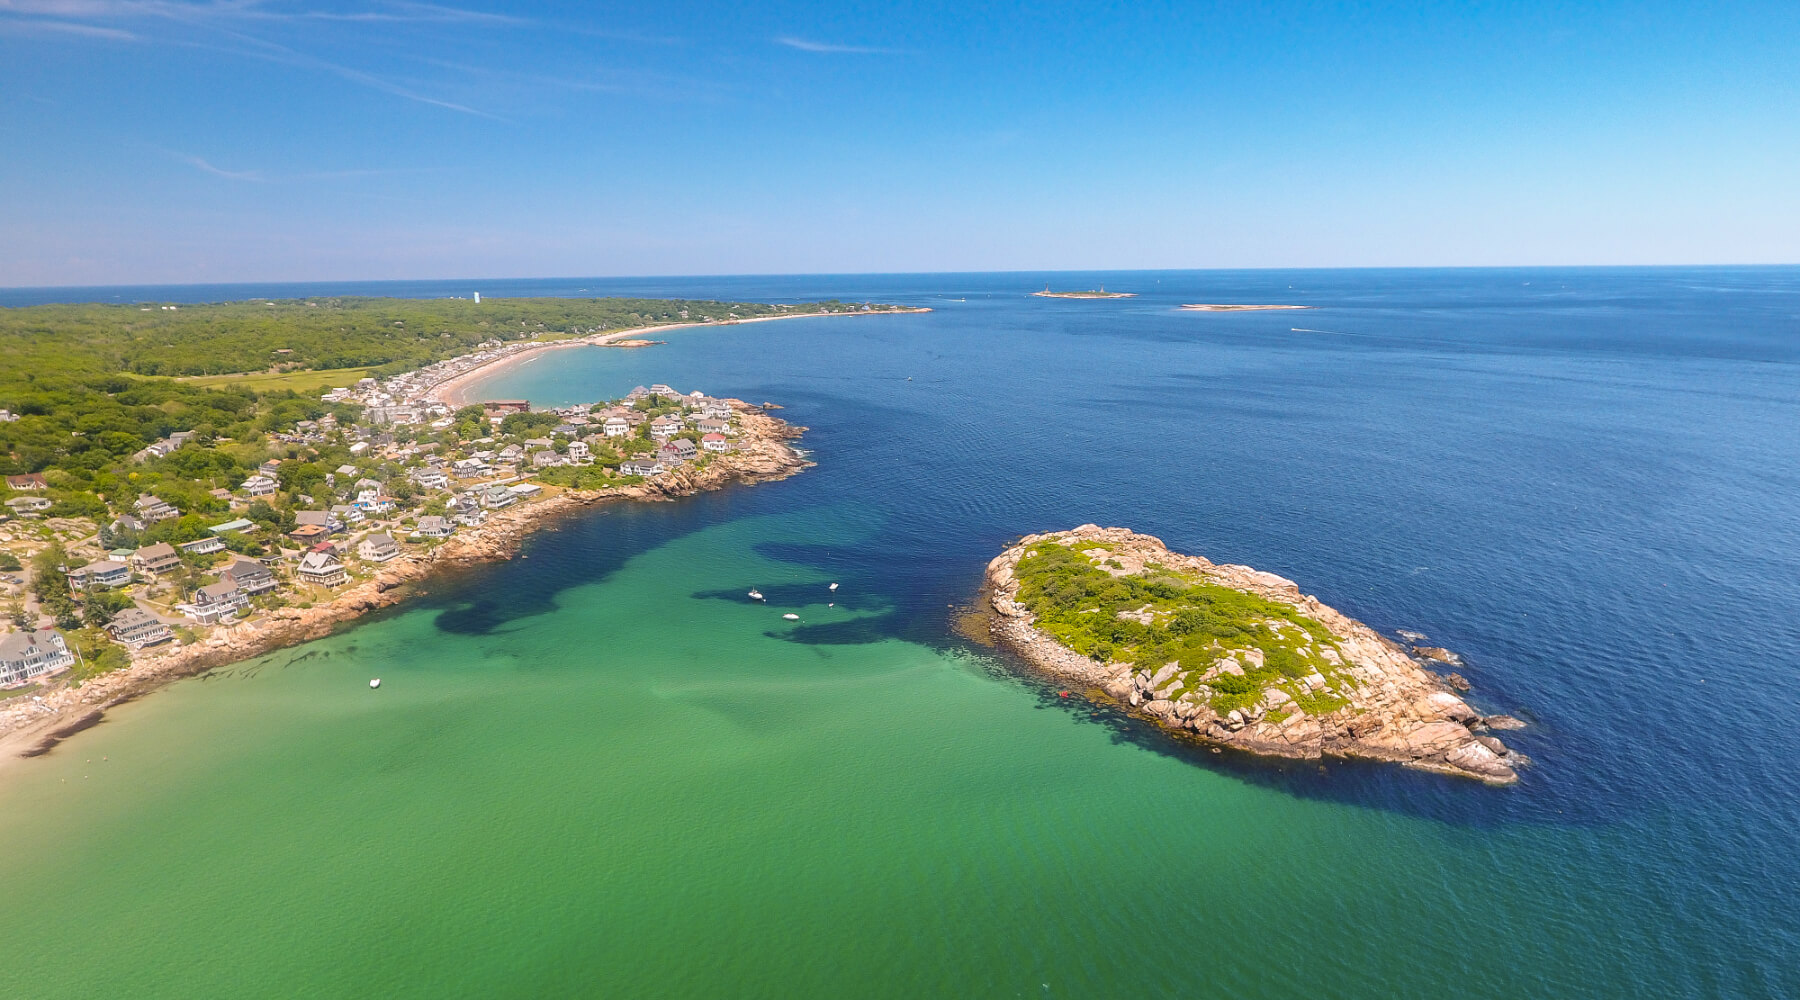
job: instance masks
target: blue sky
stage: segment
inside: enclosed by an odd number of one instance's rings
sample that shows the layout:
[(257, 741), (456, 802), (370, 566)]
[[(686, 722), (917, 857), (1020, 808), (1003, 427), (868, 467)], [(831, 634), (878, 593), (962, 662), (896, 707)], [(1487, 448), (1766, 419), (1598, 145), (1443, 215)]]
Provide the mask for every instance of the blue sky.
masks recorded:
[(147, 0), (0, 0), (0, 285), (587, 275), (1216, 267), (1800, 262), (1800, 4), (1118, 4), (488, 4)]

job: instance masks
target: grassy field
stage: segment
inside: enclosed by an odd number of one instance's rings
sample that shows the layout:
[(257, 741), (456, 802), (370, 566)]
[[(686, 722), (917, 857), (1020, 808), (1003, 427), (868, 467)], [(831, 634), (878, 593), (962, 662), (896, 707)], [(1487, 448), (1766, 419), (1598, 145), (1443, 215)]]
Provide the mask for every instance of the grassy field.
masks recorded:
[[(1173, 662), (1179, 690), (1198, 692), (1220, 714), (1257, 704), (1266, 688), (1279, 687), (1309, 714), (1324, 714), (1348, 703), (1340, 694), (1342, 650), (1327, 628), (1288, 605), (1158, 567), (1139, 575), (1113, 576), (1103, 567), (1112, 566), (1105, 543), (1093, 542), (1072, 548), (1046, 543), (1018, 563), (1019, 601), (1037, 616), (1037, 626), (1071, 649), (1097, 660), (1122, 662), (1153, 671)], [(1205, 676), (1225, 656), (1237, 657), (1238, 671)], [(1303, 679), (1316, 674), (1327, 684), (1315, 691)]]
[(345, 387), (373, 374), (376, 366), (337, 369), (298, 371), (276, 373), (261, 372), (187, 377), (179, 381), (210, 388), (229, 387), (244, 387), (258, 392), (289, 390), (302, 394), (321, 393), (327, 389)]

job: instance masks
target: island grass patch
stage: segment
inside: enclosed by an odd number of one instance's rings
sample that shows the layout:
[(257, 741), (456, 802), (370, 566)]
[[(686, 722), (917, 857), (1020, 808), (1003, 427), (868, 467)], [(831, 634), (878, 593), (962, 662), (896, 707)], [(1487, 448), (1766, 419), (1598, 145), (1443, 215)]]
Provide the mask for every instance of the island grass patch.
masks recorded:
[[(1221, 714), (1255, 707), (1271, 687), (1285, 692), (1293, 706), (1281, 705), (1283, 719), (1297, 709), (1310, 715), (1326, 714), (1350, 704), (1342, 693), (1351, 681), (1338, 667), (1347, 660), (1335, 636), (1319, 622), (1302, 614), (1295, 607), (1155, 565), (1140, 573), (1115, 575), (1102, 567), (1122, 568), (1106, 545), (1083, 541), (1075, 548), (1049, 542), (1027, 552), (1014, 571), (1020, 583), (1017, 600), (1035, 616), (1037, 627), (1077, 653), (1102, 662), (1118, 662), (1155, 674), (1172, 664), (1177, 669), (1157, 685), (1168, 698), (1202, 700)], [(1328, 649), (1338, 658), (1336, 664), (1324, 653)]]

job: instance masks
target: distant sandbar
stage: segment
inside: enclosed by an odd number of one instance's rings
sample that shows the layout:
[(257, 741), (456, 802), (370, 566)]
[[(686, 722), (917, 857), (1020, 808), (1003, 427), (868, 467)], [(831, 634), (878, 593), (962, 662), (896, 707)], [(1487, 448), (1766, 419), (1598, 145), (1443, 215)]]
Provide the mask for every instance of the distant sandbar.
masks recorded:
[(1311, 309), (1315, 307), (1300, 305), (1274, 304), (1184, 304), (1179, 307), (1185, 310), (1221, 312)]
[(1056, 292), (1046, 289), (1031, 294), (1041, 297), (1084, 299), (1108, 299), (1136, 297), (1136, 293), (1107, 292), (1103, 289), (1097, 290)]

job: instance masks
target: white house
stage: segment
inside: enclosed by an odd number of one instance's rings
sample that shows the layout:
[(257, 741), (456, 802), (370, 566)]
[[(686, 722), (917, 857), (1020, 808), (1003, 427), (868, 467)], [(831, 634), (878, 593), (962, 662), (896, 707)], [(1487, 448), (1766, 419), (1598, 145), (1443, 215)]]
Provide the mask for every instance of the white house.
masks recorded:
[(18, 687), (36, 678), (63, 670), (75, 662), (76, 657), (68, 648), (62, 636), (53, 629), (24, 632), (10, 632), (0, 635), (0, 687)]
[(415, 534), (428, 538), (445, 538), (454, 533), (455, 527), (451, 522), (442, 516), (428, 515), (420, 518)]
[(341, 561), (329, 553), (310, 550), (301, 560), (296, 570), (298, 577), (304, 582), (323, 587), (337, 586), (347, 581), (347, 573)]
[(591, 465), (594, 460), (588, 444), (584, 441), (577, 440), (569, 443), (566, 459), (568, 465)]
[(719, 433), (709, 433), (703, 436), (701, 444), (703, 449), (708, 452), (725, 452), (730, 450), (730, 443), (724, 435)]
[(358, 546), (358, 556), (366, 562), (383, 563), (400, 555), (400, 550), (395, 540), (388, 533), (373, 533), (362, 539)]

